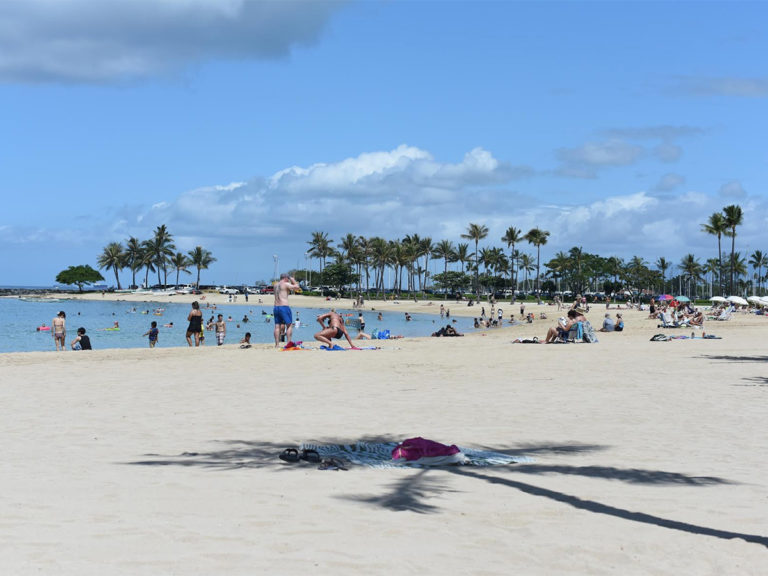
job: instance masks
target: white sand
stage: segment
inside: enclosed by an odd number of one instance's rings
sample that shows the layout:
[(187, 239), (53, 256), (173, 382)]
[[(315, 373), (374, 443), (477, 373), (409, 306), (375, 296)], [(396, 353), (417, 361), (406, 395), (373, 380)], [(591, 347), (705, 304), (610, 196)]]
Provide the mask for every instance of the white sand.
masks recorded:
[[(407, 339), (380, 343), (382, 350), (354, 352), (278, 352), (269, 346), (118, 350), (0, 354), (0, 432), (3, 460), (0, 470), (0, 573), (7, 574), (504, 574), (766, 574), (768, 570), (768, 451), (764, 434), (767, 386), (764, 318), (737, 314), (729, 323), (708, 323), (705, 331), (723, 336), (723, 340), (648, 341), (660, 329), (641, 312), (626, 312), (627, 332), (602, 335), (599, 345), (511, 345), (515, 336), (543, 336), (558, 314), (549, 308), (550, 320), (455, 339)], [(394, 441), (418, 435), (444, 442), (530, 455), (536, 462), (499, 467), (416, 470), (384, 470), (355, 467), (346, 472), (319, 471), (309, 464), (283, 464), (276, 454), (301, 442), (336, 443), (366, 439)], [(439, 305), (374, 303), (369, 306), (436, 313)], [(451, 304), (452, 314), (477, 314), (479, 309)], [(595, 325), (603, 316), (602, 306), (589, 314)], [(298, 297), (291, 297), (295, 306), (313, 305)]]

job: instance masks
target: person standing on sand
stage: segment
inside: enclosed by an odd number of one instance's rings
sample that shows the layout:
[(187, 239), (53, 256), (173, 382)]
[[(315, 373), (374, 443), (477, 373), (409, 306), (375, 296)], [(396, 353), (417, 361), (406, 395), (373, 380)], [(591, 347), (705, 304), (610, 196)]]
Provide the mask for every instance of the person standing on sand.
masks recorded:
[(64, 311), (60, 311), (56, 317), (52, 321), (52, 333), (57, 351), (65, 351), (66, 326), (66, 320), (65, 322), (66, 315)]
[(223, 315), (219, 313), (218, 318), (215, 327), (215, 331), (217, 343), (218, 347), (219, 346), (223, 345), (226, 334), (226, 323), (223, 319)]
[(275, 327), (274, 331), (275, 347), (279, 347), (281, 335), (284, 331), (288, 343), (291, 339), (293, 326), (293, 322), (291, 310), (288, 304), (288, 293), (301, 288), (293, 277), (286, 273), (282, 273), (278, 283), (275, 287), (274, 294), (275, 301), (273, 311), (274, 321)]
[(202, 312), (197, 301), (192, 302), (192, 309), (188, 316), (189, 325), (186, 334), (186, 339), (190, 348), (192, 345), (192, 337), (194, 337), (195, 347), (200, 346), (202, 328)]

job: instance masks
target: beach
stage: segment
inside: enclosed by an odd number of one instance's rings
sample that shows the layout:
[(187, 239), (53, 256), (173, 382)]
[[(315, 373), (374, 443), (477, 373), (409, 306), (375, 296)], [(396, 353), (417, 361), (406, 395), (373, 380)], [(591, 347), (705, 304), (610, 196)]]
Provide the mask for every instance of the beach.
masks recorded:
[[(318, 350), (280, 351), (265, 343), (241, 350), (235, 342), (221, 347), (14, 353), (0, 355), (0, 427), (5, 462), (0, 471), (0, 565), (7, 574), (457, 574), (765, 574), (768, 567), (768, 453), (763, 432), (768, 381), (765, 375), (765, 317), (736, 312), (728, 322), (707, 321), (703, 331), (723, 338), (650, 342), (655, 333), (690, 336), (691, 329), (663, 330), (642, 311), (623, 310), (626, 332), (599, 334), (599, 344), (513, 345), (517, 337), (542, 337), (560, 314), (555, 307), (526, 304), (526, 310), (549, 319), (455, 338), (412, 338), (375, 342), (376, 350), (326, 352)], [(348, 471), (320, 471), (315, 464), (281, 462), (278, 453), (302, 443), (339, 444), (398, 442), (416, 435), (449, 444), (527, 457), (525, 462), (500, 466), (385, 469), (351, 466)], [(440, 303), (367, 301), (362, 309), (369, 318), (378, 310), (438, 314)], [(291, 305), (315, 308), (350, 307), (350, 302), (291, 295)], [(480, 308), (447, 301), (452, 316), (479, 316)], [(92, 295), (86, 297), (147, 301), (147, 295)], [(597, 305), (587, 316), (598, 327), (606, 307)], [(196, 296), (172, 296), (172, 302), (191, 302)], [(228, 301), (225, 295), (207, 295), (207, 301)], [(504, 302), (505, 317), (520, 308)]]

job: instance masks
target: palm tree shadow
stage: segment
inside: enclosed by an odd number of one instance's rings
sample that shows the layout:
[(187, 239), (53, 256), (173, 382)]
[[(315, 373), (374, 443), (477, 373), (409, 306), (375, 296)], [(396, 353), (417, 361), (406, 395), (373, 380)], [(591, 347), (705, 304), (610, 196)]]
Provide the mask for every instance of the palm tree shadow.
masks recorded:
[(552, 500), (563, 503), (577, 509), (599, 514), (603, 514), (635, 522), (652, 525), (674, 530), (724, 539), (732, 539), (739, 538), (768, 548), (768, 537), (764, 536), (720, 530), (659, 517), (641, 512), (632, 511), (600, 503), (595, 501), (582, 499), (575, 496), (513, 480), (486, 474), (464, 467), (451, 470), (452, 473), (462, 476), (475, 478), (494, 484), (516, 489), (527, 494)]
[(738, 362), (742, 363), (753, 362), (768, 362), (768, 356), (751, 356), (729, 355), (701, 355), (697, 357), (711, 360), (724, 361)]
[(427, 500), (439, 493), (456, 492), (447, 489), (445, 485), (437, 482), (436, 478), (428, 476), (429, 469), (421, 469), (414, 475), (410, 475), (390, 484), (391, 490), (383, 494), (374, 496), (350, 496), (342, 498), (385, 508), (394, 511), (408, 511), (422, 514), (438, 512), (437, 506), (428, 504)]

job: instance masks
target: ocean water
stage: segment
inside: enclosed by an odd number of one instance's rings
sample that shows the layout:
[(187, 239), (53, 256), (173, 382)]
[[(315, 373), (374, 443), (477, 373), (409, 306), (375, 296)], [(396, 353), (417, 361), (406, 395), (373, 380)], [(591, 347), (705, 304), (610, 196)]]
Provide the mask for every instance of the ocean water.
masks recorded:
[[(151, 321), (157, 321), (160, 332), (157, 348), (186, 346), (187, 317), (191, 308), (189, 304), (170, 304), (103, 301), (64, 300), (53, 302), (38, 300), (27, 301), (16, 297), (0, 297), (0, 313), (5, 329), (4, 336), (0, 340), (0, 353), (56, 350), (51, 331), (37, 331), (40, 325), (51, 326), (52, 319), (62, 310), (66, 312), (67, 350), (78, 328), (84, 326), (94, 349), (148, 347), (148, 339), (142, 335), (149, 330)], [(246, 332), (251, 332), (253, 344), (274, 342), (274, 325), (265, 319), (272, 311), (272, 305), (243, 305), (223, 304), (215, 310), (203, 308), (203, 317), (206, 323), (211, 316), (221, 313), (228, 320), (225, 344), (238, 343)], [(411, 337), (428, 336), (442, 325), (438, 315), (413, 314), (410, 322), (405, 321), (404, 313), (383, 312), (383, 321), (377, 321), (377, 311), (363, 310), (367, 333), (382, 330)], [(294, 320), (299, 317), (301, 325), (293, 330), (292, 338), (296, 341), (313, 341), (313, 335), (320, 329), (315, 317), (321, 310), (292, 307)], [(456, 317), (457, 323), (453, 324), (460, 332), (472, 332), (472, 319)], [(216, 345), (215, 334), (206, 330), (206, 346)], [(352, 319), (357, 318), (357, 311), (337, 309)], [(347, 329), (353, 338), (358, 332), (354, 324)], [(120, 330), (110, 330), (116, 321)], [(246, 314), (250, 322), (242, 321)], [(172, 322), (174, 327), (165, 327)]]

